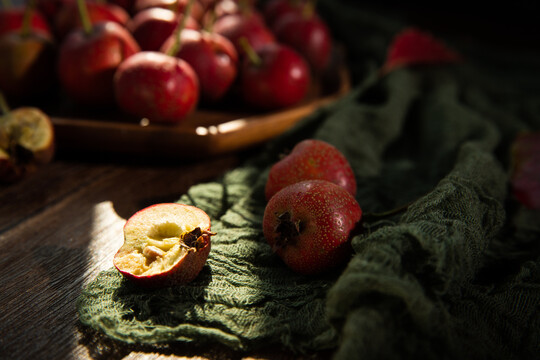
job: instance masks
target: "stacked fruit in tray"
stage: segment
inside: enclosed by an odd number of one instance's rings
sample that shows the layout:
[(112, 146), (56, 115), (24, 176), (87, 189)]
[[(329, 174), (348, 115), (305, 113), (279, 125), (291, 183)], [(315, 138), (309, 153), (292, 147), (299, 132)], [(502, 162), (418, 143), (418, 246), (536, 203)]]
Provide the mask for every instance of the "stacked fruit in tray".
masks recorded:
[(144, 117), (159, 123), (180, 123), (201, 104), (212, 104), (232, 98), (254, 109), (267, 110), (293, 106), (305, 98), (315, 75), (328, 67), (332, 46), (332, 39), (327, 26), (318, 14), (312, 1), (272, 0), (259, 3), (246, 0), (111, 0), (107, 1), (59, 0), (30, 0), (24, 8), (4, 7), (0, 13), (0, 88), (9, 99), (29, 98), (49, 93), (58, 83), (62, 92), (77, 104), (91, 107), (114, 106), (136, 118)]

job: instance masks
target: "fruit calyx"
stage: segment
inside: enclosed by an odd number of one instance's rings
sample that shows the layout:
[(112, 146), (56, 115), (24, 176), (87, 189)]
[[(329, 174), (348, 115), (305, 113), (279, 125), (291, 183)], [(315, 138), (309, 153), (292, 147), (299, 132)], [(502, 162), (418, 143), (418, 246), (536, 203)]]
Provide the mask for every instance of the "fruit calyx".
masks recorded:
[[(161, 272), (165, 269), (170, 268), (176, 260), (184, 256), (188, 253), (194, 253), (208, 246), (210, 241), (210, 236), (215, 235), (215, 233), (197, 227), (183, 235), (180, 228), (171, 223), (165, 223), (154, 226), (146, 235), (146, 239), (141, 244), (139, 255), (133, 253), (118, 259), (118, 265), (124, 270), (130, 271), (137, 275), (147, 275)], [(139, 257), (139, 260), (135, 259)]]
[(304, 226), (303, 222), (301, 220), (293, 221), (289, 212), (285, 212), (281, 214), (276, 214), (278, 221), (275, 231), (278, 234), (274, 246), (274, 250), (285, 247), (296, 242), (303, 230)]
[(159, 256), (164, 256), (167, 251), (168, 251), (176, 244), (190, 252), (196, 251), (204, 247), (208, 242), (210, 236), (216, 234), (205, 230), (204, 232), (197, 226), (196, 228), (185, 234), (174, 235), (170, 234), (164, 237), (162, 232), (167, 230), (159, 230), (158, 228), (157, 233), (154, 231), (148, 234), (148, 241), (142, 252), (147, 258), (147, 260)]
[(144, 247), (142, 253), (146, 258), (146, 265), (149, 265), (159, 257), (163, 257), (174, 245), (178, 240), (178, 244), (188, 252), (195, 252), (205, 247), (210, 240), (210, 236), (217, 234), (206, 230), (201, 232), (200, 226), (182, 236), (159, 239), (154, 239), (154, 236), (149, 234), (149, 240), (148, 245)]
[(208, 243), (211, 235), (212, 236), (217, 234), (207, 230), (203, 231), (198, 227), (193, 230), (185, 235), (182, 240), (183, 242), (183, 246), (187, 247), (188, 251), (197, 251), (205, 247)]

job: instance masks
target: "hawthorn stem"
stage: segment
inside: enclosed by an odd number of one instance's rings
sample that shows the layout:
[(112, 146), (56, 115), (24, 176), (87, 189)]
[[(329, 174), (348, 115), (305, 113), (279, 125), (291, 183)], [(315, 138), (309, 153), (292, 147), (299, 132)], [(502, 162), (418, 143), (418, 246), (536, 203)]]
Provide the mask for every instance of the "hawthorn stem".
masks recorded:
[(2, 92), (0, 90), (0, 110), (2, 115), (7, 115), (11, 110)]
[(239, 3), (240, 13), (245, 16), (250, 14), (251, 10), (249, 3), (249, 0), (239, 0)]
[(245, 52), (249, 59), (254, 65), (258, 66), (262, 63), (262, 59), (261, 58), (256, 52), (251, 45), (246, 37), (242, 37), (238, 40), (241, 47)]
[(191, 13), (191, 9), (194, 2), (194, 0), (189, 0), (185, 9), (184, 13), (178, 26), (175, 32), (175, 41), (167, 53), (167, 55), (174, 56), (180, 51), (182, 43), (181, 38), (181, 34), (185, 27), (187, 22), (187, 20)]
[(304, 5), (302, 11), (302, 16), (304, 19), (308, 19), (312, 17), (314, 15), (316, 6), (316, 0), (308, 0)]
[(84, 0), (77, 0), (77, 4), (80, 18), (82, 23), (83, 29), (86, 35), (90, 35), (92, 31), (92, 23), (90, 17), (88, 13), (88, 10)]
[(204, 29), (206, 31), (210, 33), (213, 30), (214, 24), (216, 20), (216, 10), (215, 8), (216, 6), (215, 3), (209, 11), (209, 15), (205, 24)]
[(24, 14), (23, 15), (22, 24), (20, 32), (21, 36), (25, 37), (29, 35), (31, 30), (31, 20), (32, 14), (35, 8), (35, 0), (29, 0), (25, 8)]

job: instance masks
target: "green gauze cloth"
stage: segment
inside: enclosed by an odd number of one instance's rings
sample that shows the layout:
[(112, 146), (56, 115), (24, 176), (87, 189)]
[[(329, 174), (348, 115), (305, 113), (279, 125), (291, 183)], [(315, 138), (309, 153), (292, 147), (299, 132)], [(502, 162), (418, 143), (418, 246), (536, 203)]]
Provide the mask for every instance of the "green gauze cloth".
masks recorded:
[[(194, 186), (178, 201), (196, 206), (210, 214), (213, 232), (211, 253), (201, 275), (189, 285), (153, 290), (140, 289), (123, 278), (114, 268), (103, 272), (83, 290), (77, 302), (80, 321), (121, 342), (150, 344), (174, 342), (201, 344), (218, 343), (239, 351), (274, 346), (296, 352), (332, 349), (336, 359), (420, 358), (424, 359), (469, 358), (533, 359), (540, 353), (540, 213), (521, 207), (508, 192), (510, 161), (508, 156), (511, 143), (517, 132), (540, 129), (539, 99), (502, 85), (468, 65), (396, 70), (383, 78), (377, 78), (372, 64), (379, 62), (384, 45), (396, 29), (395, 24), (322, 2), (329, 18), (344, 12), (367, 30), (360, 46), (346, 39), (347, 16), (333, 27), (353, 51), (351, 62), (355, 74), (370, 73), (349, 95), (303, 119), (291, 130), (269, 143), (264, 151), (214, 182)], [(314, 137), (331, 143), (343, 152), (355, 170), (358, 186), (357, 199), (366, 214), (363, 233), (352, 238), (354, 255), (346, 266), (320, 276), (300, 276), (287, 269), (262, 236), (262, 218), (265, 206), (264, 189), (269, 167), (300, 140)], [(367, 215), (411, 203), (405, 211), (383, 220)]]

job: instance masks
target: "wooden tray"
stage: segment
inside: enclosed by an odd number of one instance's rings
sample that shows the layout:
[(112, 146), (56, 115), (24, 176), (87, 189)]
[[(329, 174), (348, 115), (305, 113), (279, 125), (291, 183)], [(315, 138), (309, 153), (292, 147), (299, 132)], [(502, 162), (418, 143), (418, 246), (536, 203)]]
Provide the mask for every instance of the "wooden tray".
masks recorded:
[(116, 110), (90, 113), (82, 113), (73, 106), (71, 110), (53, 111), (49, 114), (55, 127), (57, 148), (62, 151), (88, 151), (115, 154), (156, 155), (184, 158), (203, 157), (236, 151), (262, 143), (284, 132), (297, 122), (318, 108), (335, 100), (349, 91), (350, 87), (349, 73), (344, 66), (340, 66), (324, 77), (313, 84), (307, 97), (303, 102), (293, 107), (273, 112), (256, 112), (247, 110), (242, 106), (225, 110), (220, 108), (210, 109), (200, 108), (179, 125), (165, 125), (148, 123), (147, 119), (134, 119)]

